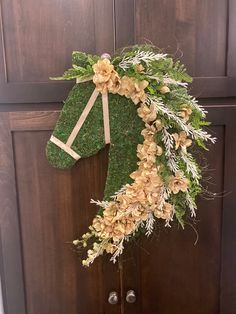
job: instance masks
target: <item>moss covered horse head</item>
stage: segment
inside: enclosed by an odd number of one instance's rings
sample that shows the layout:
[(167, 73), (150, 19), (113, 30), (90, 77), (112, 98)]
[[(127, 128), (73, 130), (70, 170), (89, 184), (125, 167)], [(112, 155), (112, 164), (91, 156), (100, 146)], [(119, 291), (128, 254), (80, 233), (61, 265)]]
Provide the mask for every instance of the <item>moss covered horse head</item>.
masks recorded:
[(124, 241), (128, 241), (142, 228), (147, 236), (153, 232), (156, 219), (162, 219), (167, 226), (175, 218), (184, 227), (184, 216), (188, 215), (186, 209), (190, 209), (191, 216), (195, 216), (196, 203), (195, 198), (201, 191), (201, 169), (190, 152), (193, 145), (205, 148), (205, 141), (216, 142), (214, 138), (200, 127), (208, 124), (205, 120), (205, 112), (187, 92), (187, 83), (191, 81), (184, 66), (162, 53), (156, 52), (151, 46), (134, 47), (115, 56), (111, 60), (77, 52), (73, 54), (73, 68), (66, 71), (61, 79), (76, 79), (79, 84), (75, 85), (65, 103), (55, 129), (47, 146), (47, 157), (53, 166), (64, 169), (73, 166), (78, 159), (88, 157), (95, 154), (109, 142), (109, 164), (103, 202), (97, 202), (101, 209), (93, 220), (88, 232), (79, 240), (72, 242), (77, 246), (89, 247), (87, 259), (83, 261), (83, 265), (89, 266), (97, 257), (105, 252), (111, 254), (113, 263), (123, 251)]
[[(138, 143), (142, 142), (141, 130), (143, 129), (143, 122), (137, 114), (136, 107), (132, 101), (122, 96), (118, 95), (108, 94), (109, 112), (110, 136), (109, 159), (108, 171), (104, 195), (106, 200), (117, 191), (126, 183), (130, 183), (131, 179), (129, 176), (137, 167), (137, 161), (136, 150)], [(77, 154), (73, 157), (64, 150), (51, 141), (48, 142), (46, 150), (49, 162), (55, 167), (63, 169), (72, 167), (77, 162), (77, 156), (84, 158), (97, 154), (106, 144), (105, 139), (102, 100), (102, 95), (99, 94), (92, 108), (75, 138), (70, 148)], [(86, 106), (94, 90), (94, 84), (91, 82), (76, 84), (70, 93), (64, 105), (58, 121), (52, 135), (62, 142), (66, 143)]]

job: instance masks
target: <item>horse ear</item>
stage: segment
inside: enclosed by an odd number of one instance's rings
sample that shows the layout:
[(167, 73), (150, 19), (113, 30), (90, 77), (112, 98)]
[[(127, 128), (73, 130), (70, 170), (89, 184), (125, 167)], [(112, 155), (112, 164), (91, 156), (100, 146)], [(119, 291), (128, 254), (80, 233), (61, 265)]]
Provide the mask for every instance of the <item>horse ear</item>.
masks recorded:
[[(70, 93), (66, 101), (65, 102), (58, 121), (50, 139), (47, 144), (46, 149), (46, 156), (51, 165), (58, 168), (64, 169), (72, 167), (78, 159), (96, 154), (99, 150), (105, 146), (104, 137), (103, 121), (101, 97), (99, 96), (96, 101), (96, 94), (94, 91), (94, 85), (90, 82), (85, 82), (87, 83), (76, 84)], [(85, 108), (92, 96), (95, 102), (78, 133), (77, 133), (72, 136), (75, 126), (83, 113)]]

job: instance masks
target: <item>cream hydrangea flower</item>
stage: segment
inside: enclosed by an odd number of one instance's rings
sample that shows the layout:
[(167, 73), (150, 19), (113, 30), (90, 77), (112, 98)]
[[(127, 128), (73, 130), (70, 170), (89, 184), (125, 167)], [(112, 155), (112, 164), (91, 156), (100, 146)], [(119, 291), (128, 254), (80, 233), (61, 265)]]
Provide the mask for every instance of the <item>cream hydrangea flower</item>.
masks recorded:
[[(149, 82), (145, 80), (140, 81), (134, 78), (131, 78), (127, 76), (119, 77), (118, 73), (114, 70), (114, 66), (111, 63), (109, 59), (103, 58), (105, 59), (99, 59), (97, 63), (93, 65), (94, 76), (93, 77), (93, 81), (96, 87), (99, 92), (103, 93), (108, 91), (115, 94), (117, 93), (128, 98), (131, 98), (134, 103), (137, 104), (140, 102), (144, 102), (146, 98), (145, 89), (148, 86)], [(137, 67), (137, 71), (139, 72), (144, 70), (143, 66), (140, 63)]]
[(118, 93), (119, 90), (121, 85), (121, 80), (117, 72), (115, 71), (114, 70), (111, 74), (110, 80), (109, 80), (107, 85), (108, 91), (114, 94)]
[(177, 133), (172, 134), (173, 137), (175, 141), (175, 148), (176, 150), (180, 147), (185, 150), (186, 150), (187, 147), (191, 146), (192, 142), (192, 140), (187, 138), (187, 135), (185, 131), (181, 131), (179, 134)]
[(169, 187), (171, 191), (175, 194), (179, 193), (179, 191), (186, 192), (188, 188), (189, 182), (189, 181), (184, 175), (182, 171), (177, 171), (175, 175), (176, 176), (171, 176), (169, 180)]
[(156, 218), (160, 219), (161, 217), (161, 219), (170, 220), (173, 214), (174, 210), (173, 205), (169, 203), (165, 202), (162, 210), (161, 210), (157, 208), (154, 210), (154, 214)]
[(192, 113), (192, 109), (187, 105), (183, 104), (181, 107), (180, 112), (179, 110), (178, 114), (186, 123), (189, 120), (190, 116)]
[(94, 84), (95, 84), (98, 91), (103, 93), (108, 91), (112, 93), (117, 93), (120, 87), (120, 82), (121, 82), (120, 78), (118, 74), (114, 69), (114, 66), (111, 64), (109, 59), (103, 58), (105, 59), (99, 59), (97, 63), (93, 65), (93, 70), (95, 74), (94, 73), (93, 80)]
[(136, 80), (132, 80), (134, 81), (134, 89), (135, 87), (133, 94), (131, 94), (131, 98), (134, 103), (137, 104), (140, 102), (144, 102), (146, 99), (145, 88), (148, 86), (149, 82), (145, 80), (140, 81)]
[(162, 94), (166, 94), (170, 92), (170, 88), (167, 86), (165, 85), (160, 88), (160, 93)]
[(93, 82), (96, 84), (100, 84), (103, 83), (108, 82), (110, 78), (113, 71), (114, 71), (114, 67), (110, 62), (110, 60), (105, 58), (106, 59), (101, 59), (97, 61), (97, 63), (92, 66), (94, 67), (92, 67), (95, 74), (93, 78)]
[(156, 120), (157, 114), (156, 110), (155, 109), (154, 105), (147, 106), (146, 104), (141, 104), (139, 108), (137, 109), (138, 115), (142, 118), (144, 122), (148, 123), (153, 121)]
[(145, 69), (141, 63), (135, 65), (135, 70), (140, 73), (141, 71), (142, 73)]
[(146, 93), (145, 95), (144, 89), (148, 86), (149, 82), (144, 80), (143, 81), (139, 81), (133, 78), (127, 77), (128, 76), (123, 76), (121, 79), (121, 84), (120, 88), (118, 92), (121, 96), (124, 96), (128, 98), (131, 98), (134, 103), (137, 104), (140, 102), (144, 102), (146, 98)]
[(121, 79), (121, 84), (120, 88), (119, 93), (121, 96), (126, 96), (124, 97), (130, 98), (131, 95), (134, 91), (134, 85), (132, 79), (127, 76), (123, 76)]
[(158, 119), (154, 121), (154, 124), (157, 131), (161, 131), (163, 127), (163, 125), (161, 121), (161, 120)]
[(107, 253), (113, 254), (117, 247), (113, 244), (112, 243), (109, 243), (105, 244), (104, 248)]

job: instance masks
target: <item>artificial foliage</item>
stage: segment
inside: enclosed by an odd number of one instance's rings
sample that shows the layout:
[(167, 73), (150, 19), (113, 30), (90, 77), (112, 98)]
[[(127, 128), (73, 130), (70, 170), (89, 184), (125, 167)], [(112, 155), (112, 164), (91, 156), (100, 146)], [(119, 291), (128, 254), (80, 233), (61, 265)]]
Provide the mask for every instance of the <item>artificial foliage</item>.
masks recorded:
[[(101, 208), (89, 227), (88, 232), (72, 242), (77, 247), (88, 247), (87, 258), (83, 261), (83, 265), (88, 266), (99, 256), (106, 252), (111, 254), (111, 259), (114, 263), (123, 251), (125, 243), (142, 230), (148, 236), (153, 232), (155, 223), (158, 219), (164, 221), (167, 227), (175, 220), (183, 227), (185, 220), (188, 215), (195, 217), (197, 208), (196, 197), (202, 190), (201, 182), (202, 176), (201, 168), (193, 156), (192, 151), (198, 149), (207, 149), (206, 142), (214, 143), (215, 139), (202, 128), (210, 123), (205, 121), (206, 112), (188, 92), (187, 88), (192, 79), (187, 73), (185, 67), (180, 62), (150, 46), (133, 46), (122, 50), (111, 58), (106, 54), (101, 57), (73, 51), (72, 60), (72, 68), (66, 71), (62, 77), (53, 78), (59, 80), (67, 80), (76, 79), (76, 84), (66, 100), (53, 134), (62, 144), (66, 143), (76, 124), (86, 109), (94, 89), (100, 93), (93, 106), (79, 130), (70, 148), (77, 154), (78, 158), (72, 156), (51, 139), (47, 145), (47, 158), (53, 166), (64, 169), (72, 167), (79, 157), (84, 158), (95, 154), (106, 145), (104, 118), (110, 127), (109, 136), (110, 140), (108, 172), (104, 194), (104, 199), (100, 201), (93, 201)], [(109, 116), (105, 117), (102, 111), (104, 94), (108, 94), (109, 106)]]

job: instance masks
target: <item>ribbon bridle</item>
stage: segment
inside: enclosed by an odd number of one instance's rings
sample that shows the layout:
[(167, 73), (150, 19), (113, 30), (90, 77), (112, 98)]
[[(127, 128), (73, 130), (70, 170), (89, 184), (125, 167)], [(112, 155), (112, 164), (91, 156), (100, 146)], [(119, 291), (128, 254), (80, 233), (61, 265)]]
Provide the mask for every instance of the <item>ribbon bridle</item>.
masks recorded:
[[(74, 141), (93, 106), (99, 94), (99, 92), (95, 88), (82, 113), (80, 117), (68, 138), (66, 142), (67, 143), (64, 143), (53, 135), (51, 136), (50, 141), (56, 145), (63, 150), (73, 158), (76, 160), (80, 159), (81, 157), (78, 153), (74, 151), (71, 147)], [(104, 130), (105, 144), (111, 143), (110, 142), (110, 132), (109, 117), (108, 96), (108, 92), (101, 93), (102, 97), (103, 117), (104, 126)]]

